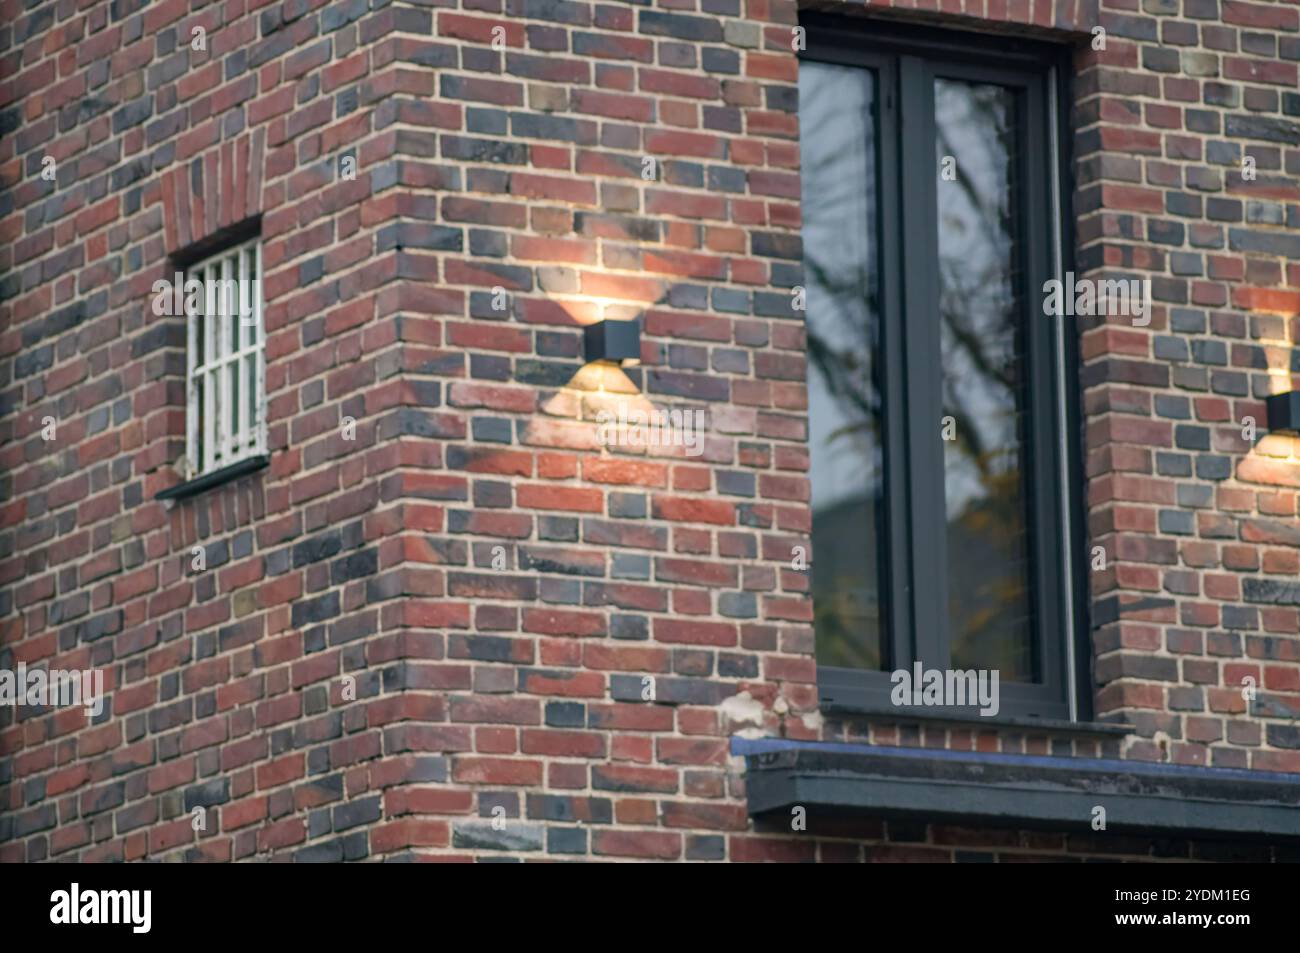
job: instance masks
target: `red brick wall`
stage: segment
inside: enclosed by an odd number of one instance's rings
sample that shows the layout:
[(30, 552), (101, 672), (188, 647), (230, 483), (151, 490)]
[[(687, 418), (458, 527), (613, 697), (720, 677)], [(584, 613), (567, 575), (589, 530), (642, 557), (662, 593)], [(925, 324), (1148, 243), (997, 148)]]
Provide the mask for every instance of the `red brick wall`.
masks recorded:
[[(1300, 368), (1300, 161), (1300, 10), (1289, 4), (1186, 1), (1181, 16), (1145, 16), (1163, 5), (1103, 10), (1099, 22), (1110, 34), (1107, 50), (1081, 63), (1077, 154), (1080, 263), (1151, 277), (1157, 307), (1150, 328), (1096, 327), (1083, 332), (1090, 532), (1110, 556), (1110, 569), (1092, 576), (1099, 712), (1119, 715), (1139, 729), (1123, 753), (1141, 759), (1295, 772), (1300, 769), (1300, 524), (1297, 507), (1300, 467), (1295, 439), (1266, 435), (1253, 447), (1243, 439), (1242, 420), (1264, 421), (1263, 396), (1295, 387)], [(1246, 675), (1259, 686), (1256, 713), (1247, 715), (1241, 687)], [(1243, 179), (1242, 157), (1255, 158), (1256, 177)]]
[[(745, 814), (742, 765), (726, 755), (732, 732), (1300, 770), (1300, 537), (1297, 444), (1276, 436), (1246, 448), (1237, 422), (1300, 372), (1292, 345), (1300, 335), (1300, 10), (1284, 3), (944, 3), (843, 10), (1064, 38), (1078, 45), (1075, 123), (1079, 271), (1152, 277), (1158, 306), (1147, 329), (1117, 323), (1082, 329), (1090, 533), (1110, 567), (1092, 578), (1099, 712), (1136, 726), (1126, 740), (825, 719), (818, 713), (806, 577), (789, 563), (809, 529), (803, 338), (787, 289), (797, 283), (799, 200), (793, 2), (685, 0), (649, 6), (543, 0), (367, 4), (351, 2), (22, 4), (5, 0), (0, 42), (0, 490), (0, 638), (3, 662), (103, 669), (112, 713), (91, 726), (80, 710), (0, 712), (0, 860), (186, 858), (538, 857), (964, 859), (1102, 854), (1223, 857), (1220, 846), (888, 823), (816, 837), (753, 828)], [(263, 217), (271, 467), (174, 506), (157, 501), (184, 449), (184, 336), (179, 322), (152, 316), (148, 289), (172, 270), (167, 258), (257, 213)], [(702, 457), (601, 452), (593, 416), (623, 400), (708, 410), (711, 432)], [(581, 322), (643, 314), (643, 366), (630, 374), (641, 395), (581, 366)], [(1259, 682), (1259, 711), (1245, 714), (1241, 676)], [(208, 570), (189, 571), (193, 545), (207, 547)], [(1256, 157), (1258, 178), (1242, 181), (1240, 154)], [(1108, 31), (1105, 52), (1088, 49), (1095, 23)], [(188, 49), (194, 25), (207, 30), (207, 51)], [(359, 421), (356, 442), (341, 438), (343, 416)], [(357, 157), (356, 180), (340, 175), (343, 155)], [(190, 825), (193, 807), (207, 808), (201, 837)], [(45, 156), (56, 159), (57, 181), (40, 179)], [(642, 179), (643, 157), (657, 159), (657, 181)]]

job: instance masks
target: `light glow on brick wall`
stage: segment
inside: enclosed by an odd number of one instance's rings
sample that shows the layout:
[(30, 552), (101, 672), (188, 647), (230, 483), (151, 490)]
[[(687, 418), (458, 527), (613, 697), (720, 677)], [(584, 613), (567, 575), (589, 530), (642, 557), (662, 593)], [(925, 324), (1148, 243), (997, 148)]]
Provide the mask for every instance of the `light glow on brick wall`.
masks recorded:
[[(1274, 312), (1265, 312), (1281, 318), (1282, 339), (1265, 343), (1262, 349), (1266, 360), (1270, 394), (1283, 394), (1294, 389), (1290, 366), (1295, 343), (1292, 339), (1292, 329), (1296, 324), (1297, 315), (1292, 312)], [(1300, 458), (1300, 439), (1289, 433), (1270, 433), (1261, 438), (1255, 449), (1264, 456), (1295, 459)]]

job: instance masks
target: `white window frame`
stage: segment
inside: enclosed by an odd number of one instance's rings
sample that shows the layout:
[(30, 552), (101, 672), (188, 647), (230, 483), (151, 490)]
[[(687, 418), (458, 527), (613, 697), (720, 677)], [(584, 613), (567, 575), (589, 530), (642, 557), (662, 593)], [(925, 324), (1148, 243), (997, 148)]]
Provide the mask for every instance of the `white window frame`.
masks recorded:
[[(223, 249), (186, 268), (187, 371), (187, 457), (190, 479), (210, 474), (266, 453), (265, 336), (263, 321), (261, 241), (256, 238)], [(201, 283), (203, 292), (194, 299), (190, 294), (195, 279)], [(230, 280), (238, 281), (232, 298)], [(199, 308), (190, 308), (195, 299)]]

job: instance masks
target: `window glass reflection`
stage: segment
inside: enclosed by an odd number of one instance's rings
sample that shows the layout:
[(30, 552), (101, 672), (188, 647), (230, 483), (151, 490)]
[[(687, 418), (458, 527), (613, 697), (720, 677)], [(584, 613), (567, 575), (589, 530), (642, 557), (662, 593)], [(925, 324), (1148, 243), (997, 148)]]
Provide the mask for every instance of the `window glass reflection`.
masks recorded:
[(948, 579), (953, 669), (998, 669), (1003, 681), (1035, 680), (1028, 581), (1029, 563), (1025, 482), (1022, 315), (1015, 194), (1019, 189), (1014, 94), (1004, 87), (938, 79), (935, 84), (936, 151), (938, 162), (939, 295), (943, 402), (946, 430), (944, 444)]
[(890, 664), (883, 647), (879, 544), (883, 530), (881, 396), (877, 384), (879, 331), (877, 249), (875, 82), (871, 71), (807, 62), (799, 66), (804, 263), (807, 299), (809, 405), (813, 522), (812, 582), (818, 662), (823, 665), (878, 669)]

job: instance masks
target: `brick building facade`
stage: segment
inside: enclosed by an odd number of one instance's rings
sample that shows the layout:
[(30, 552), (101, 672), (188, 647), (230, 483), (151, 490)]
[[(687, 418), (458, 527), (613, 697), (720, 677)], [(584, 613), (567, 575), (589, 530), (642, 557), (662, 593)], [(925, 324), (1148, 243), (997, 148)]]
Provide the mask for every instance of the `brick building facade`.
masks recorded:
[[(93, 720), (77, 708), (0, 711), (0, 860), (641, 858), (658, 860), (1277, 859), (1295, 855), (1300, 826), (1259, 841), (1219, 826), (1093, 831), (1087, 815), (901, 812), (889, 805), (811, 811), (807, 830), (792, 830), (786, 801), (765, 817), (750, 782), (788, 757), (859, 757), (870, 748), (954, 753), (915, 763), (1035, 765), (1045, 773), (1080, 765), (1119, 788), (1153, 789), (1116, 765), (1161, 766), (1181, 797), (1199, 781), (1294, 806), (1300, 762), (1300, 441), (1279, 433), (1246, 442), (1241, 421), (1300, 378), (1300, 7), (1257, 0), (942, 0), (814, 5), (853, 24), (916, 23), (974, 34), (990, 48), (1023, 36), (1073, 50), (1066, 141), (1073, 264), (1079, 275), (1151, 278), (1151, 323), (1077, 319), (1078, 435), (1089, 591), (1080, 591), (1090, 713), (1073, 723), (978, 722), (820, 710), (808, 574), (790, 561), (811, 534), (805, 323), (789, 302), (801, 280), (798, 5), (790, 0), (664, 0), (651, 4), (559, 0), (5, 1), (0, 49), (0, 665), (103, 670), (109, 702)], [(186, 481), (186, 324), (150, 310), (153, 283), (235, 237), (261, 238), (267, 465), (182, 497), (165, 494)], [(601, 447), (595, 414), (622, 404), (706, 410), (703, 453)], [(642, 321), (642, 364), (622, 374), (583, 361), (583, 325), (635, 316)], [(814, 779), (863, 769), (805, 763)]]

